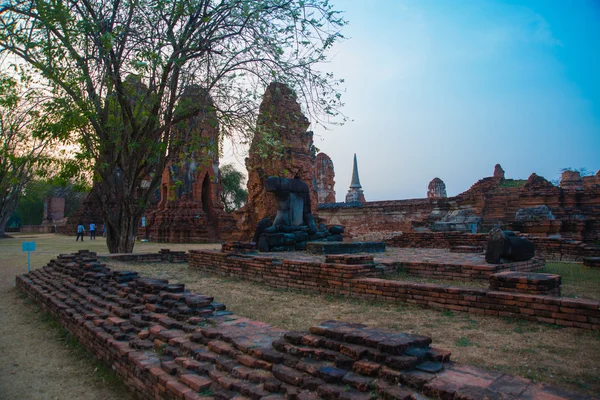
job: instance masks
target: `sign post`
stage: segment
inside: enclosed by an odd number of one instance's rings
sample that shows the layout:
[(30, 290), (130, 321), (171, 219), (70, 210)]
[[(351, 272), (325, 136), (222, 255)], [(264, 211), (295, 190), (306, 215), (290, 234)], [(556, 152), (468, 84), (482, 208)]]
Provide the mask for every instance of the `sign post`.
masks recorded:
[(22, 245), (22, 251), (25, 252), (25, 250), (28, 254), (28, 272), (30, 272), (31, 252), (36, 250), (36, 242), (23, 242)]

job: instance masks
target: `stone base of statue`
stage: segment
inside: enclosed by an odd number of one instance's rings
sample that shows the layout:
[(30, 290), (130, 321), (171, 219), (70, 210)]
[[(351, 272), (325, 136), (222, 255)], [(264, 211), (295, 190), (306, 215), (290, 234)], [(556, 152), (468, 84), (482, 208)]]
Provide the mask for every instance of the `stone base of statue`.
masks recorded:
[(265, 232), (260, 235), (257, 244), (258, 250), (262, 252), (283, 251), (306, 250), (306, 244), (309, 242), (339, 242), (343, 241), (343, 236), (339, 233), (332, 233), (332, 229), (335, 232), (343, 231), (343, 227), (335, 225), (329, 228), (321, 226), (319, 230), (313, 234), (308, 234), (308, 227), (304, 226), (292, 227), (287, 226), (281, 227), (281, 232)]
[(493, 228), (489, 233), (485, 258), (487, 263), (496, 264), (507, 262), (525, 261), (534, 257), (534, 246), (532, 242), (525, 238), (521, 238), (511, 231), (503, 231), (499, 228)]

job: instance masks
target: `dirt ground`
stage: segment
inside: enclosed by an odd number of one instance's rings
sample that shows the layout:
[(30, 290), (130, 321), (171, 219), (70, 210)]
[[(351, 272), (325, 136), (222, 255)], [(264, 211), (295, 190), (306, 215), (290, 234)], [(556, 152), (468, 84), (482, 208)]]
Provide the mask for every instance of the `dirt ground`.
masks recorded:
[[(13, 400), (45, 399), (60, 400), (127, 400), (132, 399), (125, 387), (113, 381), (99, 370), (89, 355), (71, 345), (60, 329), (50, 322), (37, 306), (27, 299), (22, 297), (15, 287), (15, 275), (27, 272), (27, 255), (21, 252), (21, 242), (26, 241), (36, 241), (38, 250), (32, 254), (32, 269), (39, 268), (60, 253), (72, 252), (82, 249), (88, 249), (100, 252), (108, 252), (103, 240), (76, 242), (74, 237), (47, 235), (18, 235), (13, 239), (0, 239), (0, 399)], [(135, 252), (156, 251), (160, 248), (168, 247), (174, 250), (181, 249), (183, 245), (147, 244), (143, 243), (136, 246)]]

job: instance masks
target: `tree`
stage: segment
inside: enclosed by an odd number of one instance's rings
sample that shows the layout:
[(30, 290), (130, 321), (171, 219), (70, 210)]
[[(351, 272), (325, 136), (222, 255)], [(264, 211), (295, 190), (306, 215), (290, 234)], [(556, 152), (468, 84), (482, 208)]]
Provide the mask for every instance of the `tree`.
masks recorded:
[(226, 164), (219, 168), (222, 189), (220, 194), (221, 202), (224, 204), (225, 212), (232, 212), (241, 207), (246, 201), (248, 193), (246, 189), (243, 187), (244, 183), (244, 176), (241, 172), (236, 170), (232, 164)]
[(317, 122), (327, 122), (338, 114), (340, 103), (339, 82), (330, 74), (319, 71), (318, 65), (326, 60), (326, 53), (341, 36), (340, 30), (346, 21), (325, 0), (8, 0), (0, 6), (0, 49), (17, 56), (45, 78), (55, 97), (54, 111), (60, 120), (52, 128), (62, 132), (76, 128), (81, 148), (79, 162), (92, 161), (99, 202), (107, 228), (107, 244), (110, 252), (132, 252), (135, 230), (169, 160), (181, 144), (190, 142), (192, 138), (173, 135), (174, 127), (195, 115), (173, 112), (185, 86), (197, 83), (211, 94), (218, 117), (221, 133), (243, 140), (253, 128), (260, 94), (269, 82), (276, 80), (290, 85), (304, 101), (307, 114)]
[(49, 179), (33, 179), (25, 186), (17, 208), (9, 220), (8, 225), (10, 226), (11, 220), (18, 221), (18, 225), (38, 225), (42, 223), (44, 211), (44, 203), (49, 196), (60, 197), (65, 198), (65, 218), (80, 207), (87, 193), (84, 189), (75, 185), (70, 182), (66, 182), (58, 178), (54, 177)]
[(41, 130), (43, 118), (43, 102), (40, 92), (27, 88), (27, 81), (22, 81), (6, 74), (0, 74), (0, 234), (0, 238), (6, 237), (5, 230), (6, 224), (17, 207), (24, 189), (36, 175), (43, 175), (52, 161), (46, 152), (50, 143)]

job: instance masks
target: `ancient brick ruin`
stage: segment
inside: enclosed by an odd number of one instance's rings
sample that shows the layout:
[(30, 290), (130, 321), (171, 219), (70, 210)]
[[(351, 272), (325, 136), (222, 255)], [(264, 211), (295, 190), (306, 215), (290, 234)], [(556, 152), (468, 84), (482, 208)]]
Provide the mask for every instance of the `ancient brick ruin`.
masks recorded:
[(427, 198), (431, 199), (446, 198), (447, 196), (445, 183), (441, 179), (436, 177), (429, 183), (427, 193)]
[[(434, 399), (533, 398), (563, 400), (583, 397), (525, 379), (451, 362), (449, 352), (431, 347), (431, 338), (337, 321), (326, 321), (305, 331), (291, 332), (227, 312), (223, 304), (215, 303), (213, 297), (187, 291), (183, 284), (171, 284), (167, 281), (137, 277), (137, 273), (111, 270), (96, 260), (95, 254), (82, 251), (77, 254), (60, 256), (45, 267), (17, 277), (17, 288), (55, 316), (65, 328), (101, 361), (111, 367), (136, 396), (143, 399), (232, 399), (236, 398), (265, 399), (419, 399), (425, 395)], [(377, 297), (378, 290), (387, 295), (394, 293), (394, 286), (377, 286), (377, 279), (365, 278), (362, 293), (367, 297)], [(544, 296), (530, 296), (522, 300), (542, 311), (556, 306), (551, 303), (535, 303)], [(564, 311), (578, 302), (558, 299)], [(589, 313), (594, 313), (591, 302), (586, 305)], [(478, 293), (471, 293), (468, 298), (480, 297)], [(423, 290), (427, 296), (435, 292)], [(356, 268), (351, 263), (344, 268)]]
[(301, 180), (309, 185), (310, 200), (313, 214), (315, 214), (318, 202), (314, 173), (315, 158), (316, 156), (313, 144), (313, 132), (307, 132), (309, 122), (302, 112), (295, 95), (289, 87), (283, 84), (274, 82), (267, 86), (259, 111), (256, 131), (249, 150), (249, 155), (246, 159), (246, 165), (248, 172), (248, 198), (245, 206), (235, 214), (238, 221), (238, 229), (235, 238), (247, 240), (252, 238), (259, 221), (266, 217), (274, 218), (277, 207), (276, 199), (265, 190), (265, 180), (270, 176), (276, 176)]
[(94, 185), (91, 192), (87, 196), (79, 208), (72, 213), (64, 222), (64, 224), (56, 227), (56, 232), (62, 234), (75, 236), (77, 232), (77, 227), (81, 221), (86, 226), (86, 231), (88, 227), (86, 224), (95, 223), (101, 235), (103, 220), (102, 212), (95, 198), (99, 195), (95, 192), (99, 190), (98, 186)]
[(504, 179), (502, 169), (498, 164), (492, 177), (484, 178), (472, 185), (470, 189), (454, 197), (388, 201), (367, 202), (353, 206), (342, 203), (324, 205), (319, 208), (319, 215), (327, 223), (345, 225), (347, 235), (356, 238), (375, 233), (382, 239), (389, 238), (401, 232), (454, 231), (470, 232), (477, 231), (486, 232), (496, 225), (540, 237), (559, 237), (581, 241), (594, 241), (600, 239), (600, 172), (594, 176), (580, 177), (578, 173), (565, 172), (560, 187), (533, 173), (527, 180)]
[(335, 174), (333, 162), (327, 154), (323, 153), (318, 153), (315, 160), (315, 168), (314, 173), (316, 180), (317, 199), (319, 204), (330, 203), (335, 203), (336, 200), (335, 195)]
[(191, 119), (175, 127), (175, 135), (174, 154), (180, 155), (173, 158), (162, 174), (160, 190), (160, 201), (154, 210), (147, 212), (147, 225), (144, 236), (154, 242), (183, 243), (212, 242), (228, 237), (235, 229), (235, 222), (232, 216), (224, 212), (219, 194), (221, 190), (219, 171), (219, 124), (212, 98), (207, 91), (198, 86), (189, 86), (184, 92), (175, 112), (194, 115)]

